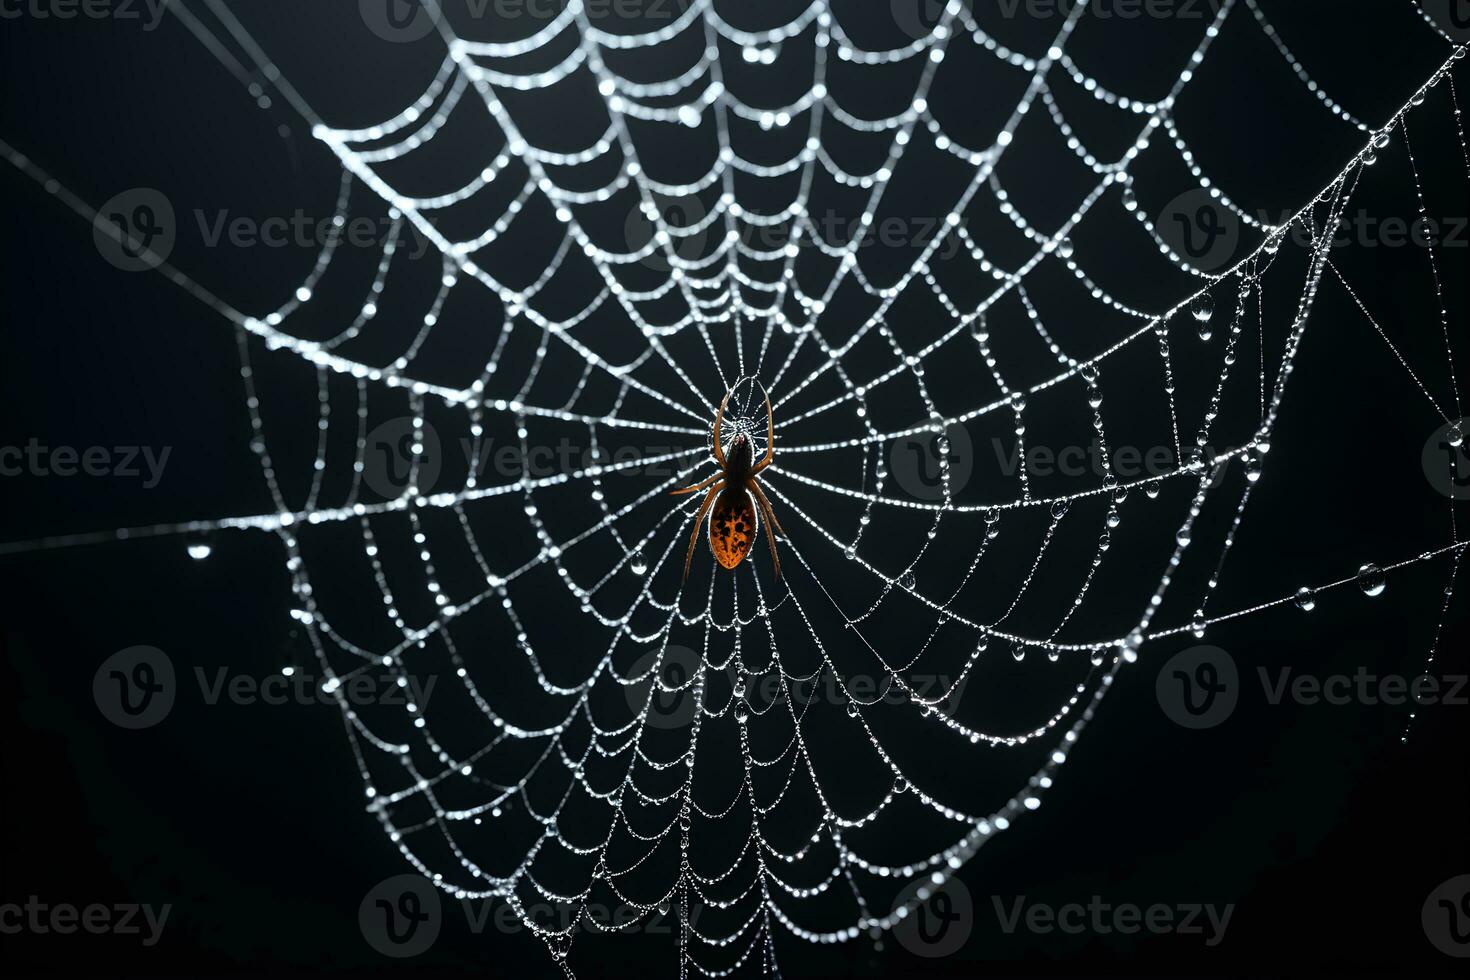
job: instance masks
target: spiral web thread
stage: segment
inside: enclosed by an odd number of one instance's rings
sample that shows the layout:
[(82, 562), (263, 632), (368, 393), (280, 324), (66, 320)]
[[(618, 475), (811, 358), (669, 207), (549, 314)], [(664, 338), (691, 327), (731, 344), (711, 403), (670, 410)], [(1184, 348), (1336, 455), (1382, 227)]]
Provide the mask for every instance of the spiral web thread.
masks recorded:
[[(1362, 121), (1315, 83), (1254, 0), (1220, 3), (1165, 93), (1147, 100), (1109, 91), (1067, 52), (1086, 5), (1061, 18), (1052, 44), (1034, 55), (1008, 49), (967, 5), (951, 1), (923, 35), (887, 49), (864, 49), (821, 0), (774, 27), (739, 29), (707, 0), (644, 33), (611, 33), (576, 0), (527, 39), (471, 42), (436, 18), (446, 55), (431, 85), (404, 111), (370, 128), (336, 129), (319, 120), (223, 3), (206, 4), (226, 32), (303, 115), (343, 167), (338, 221), (360, 185), (382, 200), (393, 225), (359, 316), (322, 338), (310, 304), (335, 255), (329, 244), (287, 302), (265, 314), (241, 313), (164, 261), (157, 267), (235, 324), (255, 453), (274, 505), (266, 514), (118, 532), (118, 536), (227, 529), (265, 531), (281, 541), (303, 624), (361, 770), (369, 809), (409, 863), (456, 897), (504, 900), (570, 975), (573, 938), (674, 911), (680, 975), (776, 969), (776, 935), (829, 944), (894, 927), (993, 838), (1041, 803), (1112, 684), (1150, 641), (1288, 603), (1292, 595), (1221, 613), (1210, 604), (1259, 479), (1318, 289), (1341, 283), (1443, 421), (1461, 415), (1448, 314), (1440, 313), (1454, 415), (1393, 343), (1330, 257), (1331, 234), (1363, 179), (1431, 90), (1453, 90), (1457, 45), (1400, 110), (1377, 124)], [(1237, 205), (1197, 163), (1174, 111), (1228, 20), (1246, 14), (1336, 124), (1357, 129), (1362, 147), (1312, 201), (1275, 225)], [(977, 500), (953, 491), (943, 441), (934, 500), (906, 494), (889, 471), (896, 442), (994, 424), (1024, 453), (1028, 420), (1081, 413), (1085, 432), (1108, 446), (1104, 388), (1121, 393), (1145, 385), (1166, 405), (1176, 467), (1133, 480), (1106, 472), (1084, 487), (1033, 486), (1025, 467)], [(734, 392), (728, 426), (766, 445), (756, 379), (773, 393), (778, 454), (762, 480), (785, 529), (782, 579), (772, 579), (761, 544), (735, 573), (680, 575), (695, 499), (666, 494), (709, 473), (709, 422), (726, 390)], [(881, 279), (860, 260), (858, 235), (829, 241), (808, 208), (820, 183), (852, 194), (857, 229), (877, 227), (885, 192), (920, 146), (964, 175), (927, 241)], [(1150, 154), (1175, 156), (1196, 186), (1237, 217), (1254, 243), (1234, 266), (1210, 271), (1176, 251), (1135, 192), (1135, 166)], [(1072, 238), (1090, 222), (1136, 225), (1185, 284), (1166, 308), (1136, 306), (1090, 275)], [(318, 449), (302, 495), (278, 471), (256, 381), (263, 349), (314, 374)], [(375, 330), (410, 230), (433, 243), (440, 284), (402, 356), (384, 365), (353, 359), (352, 348)], [(482, 450), (501, 436), (524, 456), (570, 433), (586, 452), (575, 465), (540, 475), (461, 474), (452, 489), (418, 487), (429, 432)], [(997, 804), (918, 776), (891, 746), (883, 714), (901, 714), (943, 753), (1014, 752), (1021, 770)], [(1000, 180), (1012, 144), (1046, 134), (1088, 177), (1067, 218), (1047, 229), (1027, 218)], [(1079, 614), (1110, 576), (1114, 529), (1128, 522), (1172, 522), (1171, 548), (1116, 630)], [(1029, 724), (990, 727), (954, 705), (968, 678), (998, 657), (1045, 675), (1055, 702)], [(483, 166), (466, 182), (409, 194), (388, 175), (464, 119), (487, 135)], [(546, 149), (522, 131), (536, 91), (557, 87), (599, 101), (606, 127), (573, 149)], [(454, 307), (473, 309), (494, 350), (475, 376), (455, 381), (416, 369)], [(458, 695), (373, 716), (341, 693), (355, 676), (408, 678), (452, 672)], [(979, 75), (1016, 94), (999, 127), (978, 138), (960, 135), (937, 106), (943, 89)], [(377, 500), (365, 483), (373, 422), (407, 412), (413, 468), (401, 495)], [(913, 96), (892, 115), (869, 119), (828, 84), (842, 71), (908, 71)], [(1097, 313), (1087, 354), (1046, 319), (1041, 274), (1061, 271)], [(748, 72), (796, 61), (811, 67), (784, 106), (741, 101), (732, 58)], [(1185, 625), (1153, 622), (1187, 555), (1217, 551)], [(336, 608), (322, 594), (344, 548), (359, 553), (379, 603)], [(492, 252), (529, 226), (548, 255), (531, 282), (504, 282)], [(866, 778), (831, 795), (815, 729), (872, 763)], [(1091, 150), (1063, 108), (1089, 97), (1121, 137), (1122, 151)], [(683, 179), (658, 176), (663, 138), (704, 141), (709, 166)], [(1007, 363), (1002, 333), (1038, 340), (1050, 369), (1041, 375)], [(1208, 497), (1235, 493), (1234, 517), (1216, 541), (1194, 531)], [(347, 425), (354, 448), (346, 497), (329, 500), (325, 475), (346, 465), (328, 436)], [(1069, 585), (1036, 626), (1019, 621), (1057, 564)], [(794, 187), (782, 211), (741, 205), (744, 183)], [(1463, 549), (1451, 509), (1450, 542), (1381, 567), (1384, 572), (1444, 554), (1457, 569)], [(559, 606), (601, 645), (572, 654), (554, 625)], [(597, 453), (628, 438), (681, 444), (631, 461)], [(1174, 347), (1214, 330), (1222, 334), (1188, 372)], [(941, 392), (933, 367), (962, 359), (973, 383)], [(1220, 422), (1241, 418), (1248, 432), (1233, 449), (1211, 450)], [(610, 901), (637, 914), (629, 923), (594, 922), (587, 910)], [(1022, 536), (1026, 561), (987, 560), (1003, 539)], [(213, 31), (185, 5), (168, 8), (216, 47)], [(1090, 560), (1072, 570), (1063, 539), (1079, 532)], [(700, 837), (725, 849), (720, 863), (703, 863)], [(848, 687), (856, 673), (883, 679), (878, 691)], [(687, 712), (672, 726), (660, 712), (671, 697)], [(830, 706), (800, 694), (820, 684), (835, 693)], [(11, 163), (44, 180), (36, 165), (6, 146)], [(655, 463), (666, 468), (654, 481), (626, 478)], [(477, 207), (498, 191), (502, 203), (488, 220)], [(1244, 480), (1216, 479), (1238, 459)]]

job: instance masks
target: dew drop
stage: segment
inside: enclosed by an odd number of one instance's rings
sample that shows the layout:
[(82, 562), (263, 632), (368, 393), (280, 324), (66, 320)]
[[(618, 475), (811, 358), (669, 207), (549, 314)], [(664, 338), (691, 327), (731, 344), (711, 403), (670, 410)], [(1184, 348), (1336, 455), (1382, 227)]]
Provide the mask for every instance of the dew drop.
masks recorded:
[(190, 558), (197, 561), (207, 559), (212, 555), (215, 535), (212, 530), (202, 529), (188, 532), (185, 537), (186, 552)]
[(1014, 660), (1019, 662), (1024, 660), (1026, 652), (1026, 645), (1022, 642), (1018, 641), (1013, 644), (1011, 653)]
[(1206, 621), (1202, 615), (1198, 614), (1193, 619), (1191, 623), (1191, 631), (1196, 638), (1202, 638), (1205, 634), (1207, 626)]
[(636, 575), (640, 576), (646, 574), (648, 567), (647, 563), (641, 551), (633, 554), (629, 563), (630, 570)]
[(1057, 244), (1055, 252), (1061, 259), (1070, 259), (1074, 253), (1074, 246), (1070, 238), (1062, 238)]
[(1146, 485), (1144, 489), (1145, 495), (1150, 499), (1156, 499), (1159, 495), (1161, 491), (1161, 486), (1160, 482), (1156, 481)]
[(1369, 563), (1361, 566), (1358, 572), (1358, 585), (1365, 595), (1375, 597), (1382, 594), (1386, 586), (1386, 576), (1382, 569), (1375, 564)]
[(1191, 541), (1191, 530), (1187, 525), (1180, 528), (1176, 534), (1176, 541), (1180, 547), (1187, 547)]
[(1304, 586), (1299, 588), (1296, 592), (1294, 598), (1294, 602), (1297, 607), (1303, 611), (1312, 611), (1316, 604), (1314, 590)]
[(1202, 324), (1208, 323), (1212, 318), (1214, 310), (1213, 298), (1207, 293), (1201, 293), (1191, 305), (1191, 314), (1196, 321)]
[(899, 582), (900, 586), (906, 590), (914, 590), (916, 583), (916, 576), (912, 570), (906, 570), (900, 577)]
[(1066, 499), (1056, 499), (1051, 506), (1051, 513), (1053, 518), (1059, 520), (1064, 517), (1069, 508), (1069, 501)]

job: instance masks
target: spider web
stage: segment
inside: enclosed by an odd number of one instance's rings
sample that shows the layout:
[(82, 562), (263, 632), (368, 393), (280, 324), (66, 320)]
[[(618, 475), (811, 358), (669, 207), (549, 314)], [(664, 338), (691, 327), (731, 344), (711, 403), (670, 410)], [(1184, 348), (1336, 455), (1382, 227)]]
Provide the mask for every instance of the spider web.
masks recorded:
[[(836, 4), (795, 5), (774, 27), (705, 0), (639, 29), (574, 0), (527, 38), (468, 38), (428, 5), (445, 56), (429, 84), (403, 111), (370, 127), (335, 128), (316, 116), (227, 7), (207, 4), (220, 26), (306, 118), (343, 169), (335, 222), (365, 195), (384, 208), (392, 227), (356, 318), (333, 326), (310, 317), (335, 259), (330, 243), (288, 301), (266, 314), (244, 315), (161, 260), (157, 266), (235, 324), (254, 452), (273, 504), (268, 513), (130, 532), (266, 531), (281, 541), (303, 631), (339, 705), (370, 810), (408, 863), (456, 897), (504, 900), (568, 973), (574, 938), (673, 914), (680, 975), (776, 969), (776, 937), (840, 943), (895, 927), (995, 837), (1041, 805), (1112, 685), (1153, 641), (1293, 601), (1291, 594), (1223, 612), (1212, 601), (1260, 481), (1318, 291), (1348, 284), (1331, 235), (1380, 156), (1409, 146), (1408, 119), (1431, 91), (1452, 91), (1458, 45), (1394, 114), (1366, 123), (1322, 90), (1253, 0), (1225, 0), (1170, 59), (1170, 82), (1146, 99), (1109, 90), (1069, 49), (1087, 5), (1054, 20), (1055, 34), (1021, 50), (959, 1), (937, 7), (913, 37), (859, 39)], [(1198, 163), (1179, 106), (1227, 25), (1257, 27), (1334, 124), (1355, 131), (1355, 153), (1304, 207), (1273, 223), (1239, 205)], [(785, 530), (779, 580), (759, 547), (734, 573), (717, 572), (701, 546), (688, 581), (681, 579), (694, 499), (666, 495), (710, 472), (709, 420), (730, 391), (728, 425), (766, 451), (761, 385), (775, 403), (776, 463), (761, 478)], [(1160, 202), (1192, 192), (1239, 223), (1240, 247), (1228, 262), (1195, 262), (1166, 225)], [(989, 464), (987, 444), (1022, 459), (1030, 446), (1097, 443), (1101, 467), (1064, 476)], [(363, 675), (407, 686), (427, 672), (459, 681), (430, 704), (366, 708), (341, 693)], [(308, 393), (309, 411), (270, 406), (258, 381), (266, 359)], [(1452, 513), (1450, 543), (1314, 587), (1308, 597), (1441, 555), (1463, 555)], [(1067, 174), (1039, 195), (1007, 161), (1026, 143)], [(1170, 464), (1142, 476), (1115, 473), (1109, 446), (1160, 445)], [(307, 426), (316, 433), (309, 468), (288, 473), (271, 446)], [(1453, 419), (1362, 302), (1357, 304), (1442, 419)], [(410, 234), (433, 244), (427, 264), (399, 255)], [(1458, 417), (1448, 314), (1442, 312), (1443, 353)], [(187, 6), (172, 7), (196, 35), (214, 34)], [(591, 915), (612, 905), (638, 914), (618, 924)], [(894, 216), (910, 220), (897, 243), (882, 236)], [(539, 447), (561, 447), (555, 462), (533, 466)], [(1160, 625), (1165, 598), (1187, 618)], [(403, 451), (382, 471), (382, 443)], [(510, 281), (532, 255), (537, 275)], [(1129, 248), (1121, 269), (1101, 252)]]

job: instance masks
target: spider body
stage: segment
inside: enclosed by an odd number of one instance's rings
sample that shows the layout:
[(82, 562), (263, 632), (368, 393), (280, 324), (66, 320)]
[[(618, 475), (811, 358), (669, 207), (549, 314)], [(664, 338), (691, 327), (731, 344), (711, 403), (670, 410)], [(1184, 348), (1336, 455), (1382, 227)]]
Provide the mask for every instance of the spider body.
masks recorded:
[(765, 397), (768, 427), (767, 449), (763, 458), (755, 463), (753, 443), (745, 433), (738, 433), (731, 441), (728, 453), (723, 449), (721, 434), (723, 417), (730, 397), (728, 392), (714, 420), (712, 451), (720, 468), (717, 473), (695, 485), (672, 491), (673, 496), (708, 490), (697, 511), (686, 557), (684, 576), (686, 581), (705, 516), (709, 516), (708, 542), (716, 561), (726, 569), (735, 569), (749, 554), (761, 516), (776, 575), (780, 577), (780, 564), (775, 541), (775, 531), (784, 534), (756, 476), (774, 460), (774, 426), (769, 396)]

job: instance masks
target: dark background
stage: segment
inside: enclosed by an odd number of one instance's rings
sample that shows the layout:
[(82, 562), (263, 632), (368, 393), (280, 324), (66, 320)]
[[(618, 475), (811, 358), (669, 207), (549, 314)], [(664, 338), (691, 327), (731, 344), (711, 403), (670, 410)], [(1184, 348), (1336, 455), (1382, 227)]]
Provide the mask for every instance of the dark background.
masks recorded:
[[(361, 938), (356, 907), (370, 886), (407, 868), (364, 807), (336, 713), (327, 707), (209, 704), (184, 696), (161, 726), (131, 733), (105, 723), (90, 697), (95, 667), (114, 650), (141, 643), (168, 650), (180, 672), (221, 667), (263, 678), (293, 656), (280, 544), (268, 534), (222, 534), (210, 561), (189, 561), (178, 536), (0, 556), (5, 587), (0, 901), (172, 903), (162, 942), (150, 949), (128, 936), (3, 935), (0, 956), (7, 974), (226, 976), (320, 972), (553, 976), (544, 948), (523, 935), (473, 934), (453, 910), (433, 951), (407, 964), (379, 957)], [(960, 874), (977, 904), (977, 927), (960, 954), (939, 961), (913, 957), (889, 939), (813, 949), (780, 937), (781, 966), (789, 975), (1448, 975), (1455, 964), (1425, 940), (1419, 908), (1435, 885), (1468, 871), (1464, 705), (1421, 708), (1411, 741), (1402, 745), (1403, 706), (1269, 706), (1254, 688), (1227, 723), (1205, 732), (1182, 731), (1161, 713), (1146, 669), (1125, 672), (1041, 810), (983, 852)], [(88, 226), (16, 169), (2, 172), (5, 353), (0, 358), (0, 444), (171, 445), (170, 465), (157, 488), (109, 478), (4, 478), (0, 541), (270, 511), (252, 456), (231, 331), (217, 315), (156, 275), (122, 273), (99, 259)], [(93, 205), (130, 186), (164, 188), (178, 206), (254, 214), (331, 213), (338, 167), (279, 96), (265, 109), (171, 17), (150, 31), (120, 20), (24, 18), (3, 23), (3, 137)], [(1268, 468), (1212, 610), (1233, 609), (1448, 543), (1449, 509), (1422, 477), (1419, 451), (1438, 421), (1412, 382), (1337, 286), (1324, 284), (1291, 385)], [(1239, 201), (1278, 214), (1317, 191), (1364, 140), (1313, 101), (1241, 8), (1216, 43), (1211, 75), (1179, 110), (1191, 143)], [(1391, 574), (1385, 595), (1370, 601), (1349, 587), (1323, 596), (1310, 616), (1287, 606), (1211, 627), (1207, 641), (1231, 651), (1244, 672), (1286, 663), (1305, 673), (1419, 673), (1435, 627), (1451, 561), (1448, 555)], [(324, 117), (362, 125), (406, 105), (430, 76), (442, 50), (385, 44), (365, 30), (355, 5), (272, 2), (240, 4), (239, 16)], [(1385, 119), (1449, 53), (1406, 3), (1266, 2), (1262, 5), (1325, 89), (1367, 121)], [(1219, 947), (1185, 936), (1039, 936), (999, 930), (990, 895), (1061, 904), (1097, 894), (1115, 902), (1234, 902), (1235, 914)], [(1443, 406), (1451, 403), (1432, 283), (1420, 248), (1349, 248), (1339, 265)], [(1200, 25), (1146, 22), (1078, 36), (1072, 53), (1117, 91), (1157, 93), (1169, 84)], [(310, 251), (205, 249), (184, 230), (172, 261), (242, 310), (274, 307), (310, 265)], [(1409, 121), (1431, 214), (1466, 215), (1465, 169), (1444, 84)], [(570, 964), (586, 976), (673, 971), (676, 953), (662, 941), (582, 939)], [(1416, 214), (1409, 163), (1398, 138), (1364, 180), (1362, 207), (1411, 219)], [(1465, 242), (1438, 253), (1452, 337), (1463, 346)], [(1075, 236), (1089, 268), (1130, 275), (1132, 259), (1110, 252), (1107, 219)], [(1454, 598), (1440, 644), (1439, 673), (1465, 674), (1464, 597)], [(308, 373), (264, 375), (265, 390), (315, 402)], [(1016, 48), (1035, 52), (1043, 27), (1011, 24)], [(1149, 649), (1155, 663), (1195, 641), (1180, 635)], [(1012, 176), (1050, 181), (1045, 154)], [(1157, 561), (1139, 559), (1140, 579), (1157, 579)], [(1176, 606), (1161, 624), (1187, 622), (1189, 610)], [(820, 550), (785, 518), (797, 546)]]

